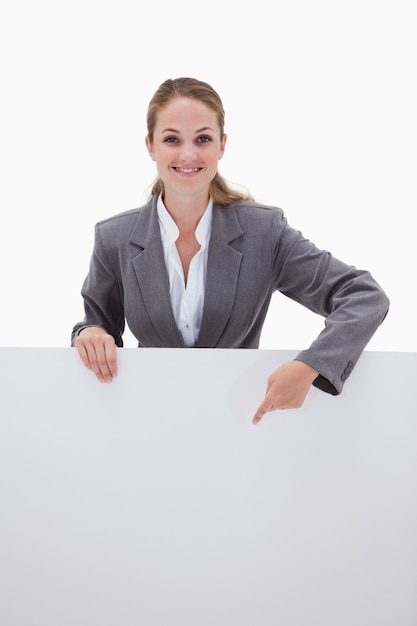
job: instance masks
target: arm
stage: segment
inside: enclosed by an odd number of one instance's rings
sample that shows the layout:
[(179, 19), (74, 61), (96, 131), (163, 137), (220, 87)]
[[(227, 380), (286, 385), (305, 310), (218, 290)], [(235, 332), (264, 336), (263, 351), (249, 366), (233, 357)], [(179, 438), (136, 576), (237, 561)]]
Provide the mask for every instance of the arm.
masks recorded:
[(320, 389), (333, 395), (341, 393), (343, 386), (368, 342), (387, 314), (389, 303), (387, 296), (368, 271), (360, 270), (333, 257), (330, 253), (319, 249), (299, 232), (289, 227), (282, 213), (277, 212), (274, 217), (275, 225), (272, 231), (272, 264), (275, 287), (280, 292), (325, 318), (324, 329), (308, 348), (297, 355), (296, 360), (281, 367), (270, 376), (265, 398), (255, 414), (253, 421), (257, 423), (268, 410), (301, 407), (312, 384)]
[(289, 227), (283, 217), (281, 238), (275, 246), (273, 262), (276, 288), (287, 296), (325, 318), (323, 330), (308, 348), (299, 353), (296, 358), (320, 373), (314, 380), (315, 386), (333, 395), (338, 395), (370, 339), (385, 318), (389, 307), (389, 300), (380, 286), (368, 271), (359, 269), (336, 258), (327, 251), (319, 249), (299, 232)]
[(117, 277), (116, 273), (109, 260), (100, 238), (99, 224), (97, 225), (94, 248), (90, 263), (89, 272), (84, 282), (81, 292), (84, 300), (85, 317), (83, 321), (76, 324), (73, 329), (71, 339), (71, 345), (76, 347), (83, 362), (97, 377), (102, 382), (110, 382), (117, 374), (116, 346), (123, 347), (122, 335), (124, 328), (124, 311), (122, 297), (121, 281)]

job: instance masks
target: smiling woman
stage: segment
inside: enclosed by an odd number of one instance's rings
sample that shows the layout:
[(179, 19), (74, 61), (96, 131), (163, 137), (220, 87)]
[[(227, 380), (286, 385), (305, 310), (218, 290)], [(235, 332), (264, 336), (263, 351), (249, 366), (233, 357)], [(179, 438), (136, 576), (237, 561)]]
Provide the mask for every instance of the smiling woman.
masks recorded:
[(224, 153), (227, 139), (224, 129), (224, 110), (219, 94), (208, 84), (191, 77), (164, 81), (151, 100), (148, 109), (146, 147), (156, 165), (158, 176), (152, 188), (151, 197), (145, 206), (112, 217), (97, 224), (95, 244), (88, 274), (83, 286), (85, 318), (73, 328), (72, 341), (85, 365), (103, 382), (110, 382), (117, 373), (116, 346), (122, 347), (126, 321), (141, 347), (208, 348), (258, 348), (262, 329), (273, 292), (279, 291), (326, 319), (324, 329), (314, 341), (293, 360), (274, 371), (268, 379), (267, 392), (253, 418), (256, 424), (267, 411), (301, 407), (312, 384), (333, 395), (339, 394), (366, 345), (387, 314), (389, 302), (385, 293), (369, 273), (346, 264), (320, 249), (289, 225), (281, 209), (257, 203), (249, 195), (233, 190), (218, 172), (218, 164)]
[[(146, 138), (146, 144), (151, 158), (155, 161), (159, 177), (164, 186), (164, 203), (169, 212), (186, 223), (198, 221), (207, 207), (209, 186), (216, 175), (219, 161), (223, 155), (227, 138), (219, 124), (216, 113), (200, 101), (190, 98), (179, 97), (172, 100), (159, 111), (154, 128)], [(190, 206), (184, 206), (185, 197), (190, 202)]]

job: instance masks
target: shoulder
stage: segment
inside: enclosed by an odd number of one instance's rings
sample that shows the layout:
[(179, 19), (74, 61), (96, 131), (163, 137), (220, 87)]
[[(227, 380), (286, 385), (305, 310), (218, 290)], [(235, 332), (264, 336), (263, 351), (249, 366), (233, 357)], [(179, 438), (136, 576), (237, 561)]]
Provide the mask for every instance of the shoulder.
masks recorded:
[(281, 216), (284, 214), (282, 209), (276, 206), (261, 203), (254, 201), (247, 200), (243, 201), (243, 200), (232, 205), (236, 210), (239, 215), (244, 214), (262, 216), (269, 218), (275, 215)]
[(282, 239), (288, 229), (284, 212), (278, 207), (251, 201), (243, 200), (227, 206), (213, 205), (213, 220), (212, 237), (229, 241), (239, 238), (251, 246), (258, 246), (260, 241), (263, 244), (273, 245)]
[(261, 225), (262, 224), (271, 226), (273, 223), (278, 224), (286, 221), (285, 218), (284, 212), (280, 207), (265, 204), (253, 201), (241, 201), (232, 205), (234, 208), (238, 219), (242, 225), (246, 224), (250, 225), (255, 224)]
[(233, 212), (243, 231), (255, 233), (277, 231), (281, 231), (285, 226), (287, 222), (284, 212), (281, 208), (253, 201), (240, 201), (227, 207), (220, 208), (227, 213), (229, 211)]
[(140, 217), (146, 217), (147, 214), (151, 215), (154, 202), (150, 201), (141, 207), (139, 207), (124, 211), (103, 219), (96, 223), (96, 228), (101, 231), (106, 230), (106, 231), (111, 230), (128, 229), (134, 226), (139, 218)]
[(156, 237), (158, 232), (158, 219), (156, 207), (156, 203), (153, 199), (146, 204), (140, 207), (122, 212), (109, 217), (100, 221), (95, 225), (96, 239), (100, 241), (103, 245), (111, 247), (120, 247), (130, 241), (136, 242), (140, 244), (142, 240), (148, 241)]

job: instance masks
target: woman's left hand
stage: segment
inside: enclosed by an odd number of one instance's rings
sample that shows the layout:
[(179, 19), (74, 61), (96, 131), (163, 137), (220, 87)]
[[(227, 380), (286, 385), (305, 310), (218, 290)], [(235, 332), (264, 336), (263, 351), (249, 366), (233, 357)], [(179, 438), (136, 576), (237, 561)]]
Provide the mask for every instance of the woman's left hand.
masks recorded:
[(289, 409), (300, 408), (303, 404), (313, 381), (319, 374), (314, 368), (301, 361), (293, 360), (283, 365), (271, 374), (268, 379), (268, 383), (265, 398), (258, 408), (252, 420), (253, 424), (257, 424), (267, 412), (282, 409)]

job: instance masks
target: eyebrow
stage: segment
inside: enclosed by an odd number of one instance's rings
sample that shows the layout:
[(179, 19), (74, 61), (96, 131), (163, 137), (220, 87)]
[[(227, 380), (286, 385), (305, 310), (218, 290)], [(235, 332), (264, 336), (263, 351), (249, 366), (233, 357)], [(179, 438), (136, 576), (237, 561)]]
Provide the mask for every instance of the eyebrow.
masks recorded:
[[(196, 134), (207, 131), (215, 132), (213, 128), (206, 126), (208, 127), (204, 127), (195, 131), (195, 135)], [(180, 134), (180, 131), (172, 128), (167, 128), (163, 130), (162, 129), (161, 133), (175, 133)]]

